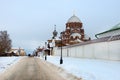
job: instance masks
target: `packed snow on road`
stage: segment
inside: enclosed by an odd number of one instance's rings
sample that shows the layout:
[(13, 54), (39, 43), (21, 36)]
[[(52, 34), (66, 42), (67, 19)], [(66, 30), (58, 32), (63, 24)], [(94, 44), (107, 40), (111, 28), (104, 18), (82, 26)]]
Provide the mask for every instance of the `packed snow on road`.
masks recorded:
[(1, 73), (12, 65), (19, 61), (21, 57), (0, 57), (0, 73)]
[(82, 80), (120, 80), (120, 61), (112, 61), (106, 60), (92, 59), (76, 58), (67, 57), (63, 57), (63, 63), (62, 65), (58, 64), (60, 63), (60, 57), (56, 56), (49, 56), (47, 57), (47, 61), (48, 61), (60, 67), (61, 67), (67, 71), (67, 72), (72, 73), (72, 74), (78, 76), (76, 77), (80, 77), (84, 79)]

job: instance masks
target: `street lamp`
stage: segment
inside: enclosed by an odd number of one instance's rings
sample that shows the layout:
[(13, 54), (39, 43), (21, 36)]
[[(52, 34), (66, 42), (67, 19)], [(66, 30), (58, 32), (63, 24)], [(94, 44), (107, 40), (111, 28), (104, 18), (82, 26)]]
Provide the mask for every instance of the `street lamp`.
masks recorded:
[(61, 53), (60, 60), (60, 64), (63, 64), (62, 53), (62, 38), (63, 32), (60, 33), (61, 43)]
[(45, 60), (47, 60), (47, 42), (45, 42)]
[(18, 54), (19, 52), (19, 56), (20, 56), (21, 50), (19, 46)]

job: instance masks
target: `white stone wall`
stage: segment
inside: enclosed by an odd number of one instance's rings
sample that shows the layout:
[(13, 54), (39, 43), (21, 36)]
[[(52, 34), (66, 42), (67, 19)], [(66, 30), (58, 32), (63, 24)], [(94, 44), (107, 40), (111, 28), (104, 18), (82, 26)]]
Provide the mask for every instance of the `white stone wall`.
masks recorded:
[[(63, 52), (63, 56), (71, 57), (86, 58), (102, 59), (115, 60), (120, 60), (120, 40), (115, 40), (117, 41), (112, 41), (104, 42), (94, 43), (80, 46), (68, 47), (63, 47), (62, 52)], [(54, 50), (56, 56), (60, 56), (61, 52), (61, 48), (59, 48), (55, 47)]]

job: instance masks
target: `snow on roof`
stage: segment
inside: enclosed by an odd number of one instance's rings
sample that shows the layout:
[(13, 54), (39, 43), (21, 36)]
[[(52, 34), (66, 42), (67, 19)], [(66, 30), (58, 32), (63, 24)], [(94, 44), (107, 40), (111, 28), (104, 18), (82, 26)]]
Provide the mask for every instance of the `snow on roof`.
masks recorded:
[(68, 19), (68, 23), (73, 22), (80, 22), (81, 23), (80, 19), (76, 16), (74, 15)]
[(116, 25), (111, 28), (110, 30), (120, 29), (120, 23)]
[(114, 26), (110, 29), (106, 31), (96, 34), (97, 35), (103, 34), (109, 32), (120, 29), (120, 23), (118, 23), (118, 24)]

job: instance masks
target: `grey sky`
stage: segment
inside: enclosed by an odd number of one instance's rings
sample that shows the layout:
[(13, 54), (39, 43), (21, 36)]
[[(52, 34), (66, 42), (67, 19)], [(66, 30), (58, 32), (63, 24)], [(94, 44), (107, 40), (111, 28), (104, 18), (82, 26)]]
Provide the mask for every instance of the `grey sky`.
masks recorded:
[(108, 29), (117, 24), (120, 23), (120, 0), (0, 0), (0, 30), (7, 30), (13, 42), (13, 47), (20, 47), (28, 49), (36, 48), (38, 45), (42, 45), (41, 42), (41, 41), (45, 41), (51, 38), (52, 36), (52, 32), (54, 28), (54, 24), (58, 25), (57, 26), (56, 28), (58, 32), (65, 30), (65, 25), (68, 19), (73, 15), (73, 11), (75, 10), (75, 14), (79, 17), (83, 24), (84, 29), (86, 34), (93, 38), (95, 34), (104, 30)]

